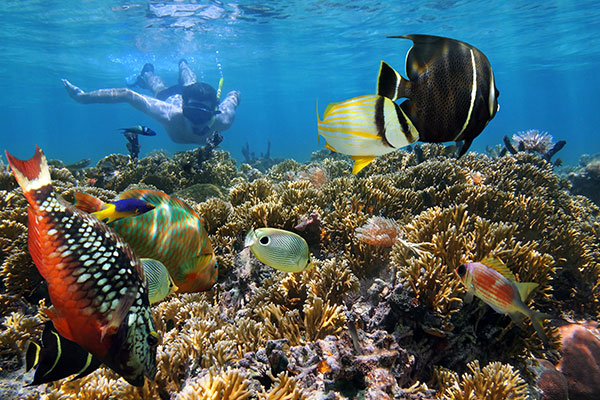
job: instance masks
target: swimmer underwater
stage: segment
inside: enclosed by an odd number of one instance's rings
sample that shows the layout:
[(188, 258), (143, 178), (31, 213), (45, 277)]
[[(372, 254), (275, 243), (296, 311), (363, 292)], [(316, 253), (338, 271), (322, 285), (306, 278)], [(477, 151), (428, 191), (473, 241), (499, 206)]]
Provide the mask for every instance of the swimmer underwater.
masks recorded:
[(231, 90), (221, 102), (220, 100), (222, 77), (217, 91), (209, 84), (197, 82), (196, 76), (184, 59), (179, 61), (179, 84), (167, 88), (160, 77), (154, 73), (154, 68), (152, 64), (145, 64), (136, 82), (140, 88), (152, 90), (154, 97), (141, 94), (129, 88), (120, 88), (102, 89), (86, 92), (64, 79), (61, 79), (70, 97), (82, 104), (99, 103), (128, 103), (138, 110), (143, 112), (162, 124), (172, 141), (178, 143), (203, 145), (208, 142), (221, 141), (218, 132), (226, 130), (232, 125), (235, 117), (235, 111), (240, 101), (240, 92)]

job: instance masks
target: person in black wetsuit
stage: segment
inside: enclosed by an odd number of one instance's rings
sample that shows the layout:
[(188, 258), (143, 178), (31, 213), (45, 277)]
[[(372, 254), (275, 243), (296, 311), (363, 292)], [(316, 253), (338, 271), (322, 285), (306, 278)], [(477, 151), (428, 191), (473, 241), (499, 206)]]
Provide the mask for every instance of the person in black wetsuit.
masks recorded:
[(219, 133), (229, 128), (234, 121), (236, 109), (240, 102), (240, 91), (230, 91), (221, 102), (220, 97), (222, 78), (216, 91), (210, 84), (197, 82), (196, 76), (185, 60), (180, 60), (179, 65), (179, 84), (171, 87), (166, 87), (161, 78), (154, 73), (154, 68), (152, 64), (145, 64), (137, 80), (137, 85), (144, 89), (148, 89), (153, 92), (154, 97), (141, 94), (129, 88), (121, 88), (103, 89), (87, 92), (72, 84), (67, 79), (62, 79), (68, 93), (73, 99), (82, 104), (99, 103), (128, 103), (161, 123), (171, 139), (177, 143), (204, 144), (208, 143), (214, 147), (223, 139)]

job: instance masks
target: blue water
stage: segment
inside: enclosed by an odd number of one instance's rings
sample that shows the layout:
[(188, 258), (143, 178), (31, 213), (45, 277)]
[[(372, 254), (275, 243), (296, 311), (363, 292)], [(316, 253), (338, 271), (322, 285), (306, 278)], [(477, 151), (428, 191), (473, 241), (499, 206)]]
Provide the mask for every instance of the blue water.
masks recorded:
[(126, 153), (125, 141), (117, 129), (142, 123), (158, 131), (158, 137), (141, 137), (142, 155), (156, 148), (174, 152), (195, 147), (172, 143), (160, 125), (128, 105), (80, 105), (68, 97), (59, 79), (64, 77), (85, 90), (124, 86), (126, 77), (137, 73), (145, 62), (152, 62), (167, 84), (177, 83), (177, 61), (184, 56), (201, 79), (216, 86), (221, 72), (225, 79), (224, 92), (235, 89), (243, 94), (233, 127), (224, 133), (223, 148), (242, 161), (241, 146), (248, 142), (252, 150), (261, 153), (270, 139), (272, 156), (306, 160), (318, 146), (315, 108), (318, 97), (321, 114), (327, 103), (374, 92), (380, 60), (384, 60), (404, 72), (404, 59), (411, 42), (384, 36), (418, 33), (446, 36), (465, 41), (481, 49), (491, 62), (500, 94), (500, 111), (471, 147), (482, 152), (486, 146), (502, 143), (502, 136), (529, 129), (548, 131), (557, 140), (567, 140), (567, 146), (557, 155), (567, 163), (575, 164), (582, 153), (600, 153), (600, 99), (600, 4), (596, 1), (386, 1), (242, 1), (234, 3), (191, 1), (166, 2), (126, 1), (5, 0), (0, 3), (0, 145), (20, 157), (32, 156), (34, 143), (40, 145), (50, 157), (70, 162), (85, 158), (97, 160), (110, 153)]

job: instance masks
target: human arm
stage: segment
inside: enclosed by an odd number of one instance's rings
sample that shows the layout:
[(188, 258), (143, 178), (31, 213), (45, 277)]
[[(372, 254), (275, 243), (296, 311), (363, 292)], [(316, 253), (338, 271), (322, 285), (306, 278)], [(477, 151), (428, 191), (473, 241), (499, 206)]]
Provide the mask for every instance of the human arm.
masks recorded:
[(215, 116), (215, 123), (211, 128), (218, 131), (223, 131), (227, 129), (231, 126), (233, 122), (235, 117), (235, 113), (236, 109), (240, 102), (240, 91), (230, 91), (226, 96), (224, 100), (220, 103), (218, 108), (220, 112)]
[(139, 110), (163, 123), (167, 122), (172, 118), (174, 114), (181, 111), (174, 106), (170, 104), (154, 98), (140, 94), (128, 88), (121, 88), (103, 89), (87, 92), (72, 84), (67, 79), (61, 79), (70, 97), (76, 101), (83, 104), (98, 103), (128, 103)]

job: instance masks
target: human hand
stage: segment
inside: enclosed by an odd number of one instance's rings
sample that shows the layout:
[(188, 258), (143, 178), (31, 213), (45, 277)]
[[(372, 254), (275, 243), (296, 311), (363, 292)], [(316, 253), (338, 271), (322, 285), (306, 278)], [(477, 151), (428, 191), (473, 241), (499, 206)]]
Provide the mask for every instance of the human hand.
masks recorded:
[(79, 102), (84, 102), (83, 95), (85, 95), (84, 91), (78, 87), (70, 83), (69, 81), (65, 79), (61, 79), (70, 97)]

